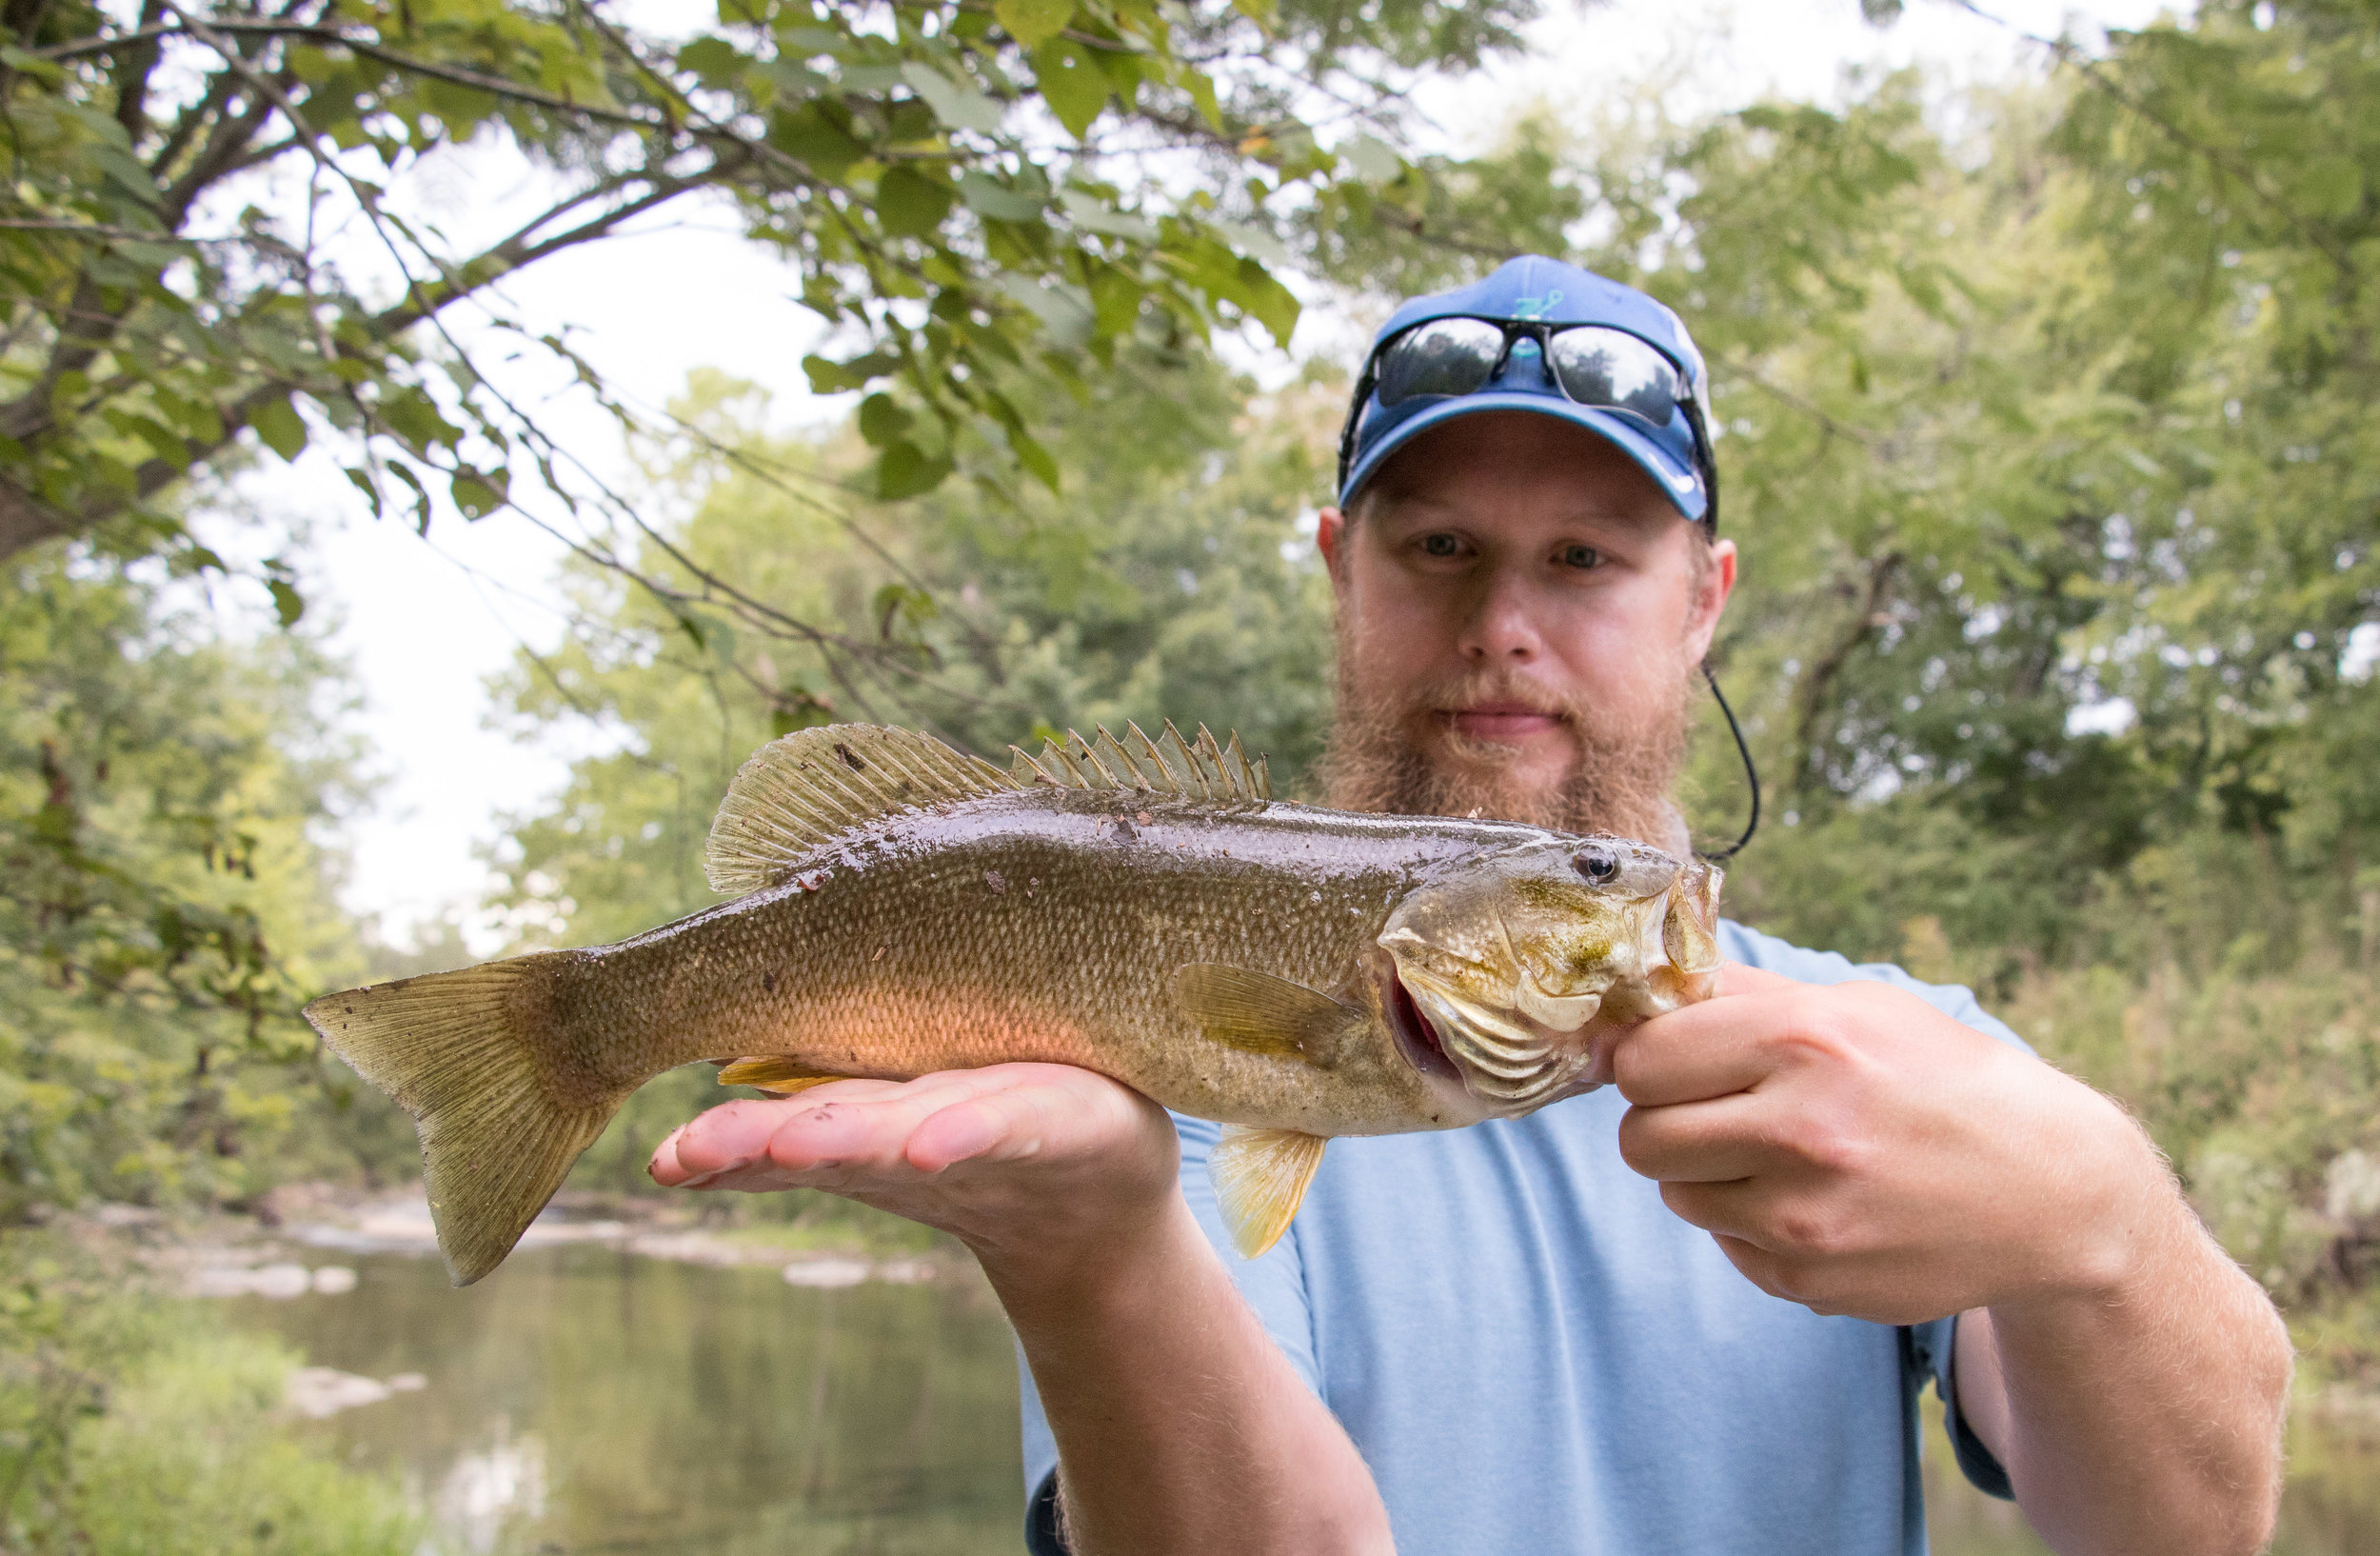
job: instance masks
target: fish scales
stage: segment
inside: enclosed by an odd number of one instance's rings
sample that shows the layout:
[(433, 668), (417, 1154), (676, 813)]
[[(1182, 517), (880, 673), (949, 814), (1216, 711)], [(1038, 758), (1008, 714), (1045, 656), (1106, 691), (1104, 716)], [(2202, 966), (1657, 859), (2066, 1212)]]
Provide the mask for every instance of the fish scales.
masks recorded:
[(843, 1076), (892, 1079), (1028, 1059), (1105, 1072), (1167, 1107), (1227, 1126), (1212, 1162), (1220, 1202), (1243, 1251), (1254, 1255), (1285, 1229), (1329, 1136), (1448, 1127), (1528, 1111), (1608, 1081), (1611, 1042), (1629, 1025), (1711, 992), (1718, 872), (1624, 838), (1576, 838), (1496, 821), (1360, 815), (1271, 801), (1262, 766), (1207, 735), (1057, 742), (1006, 772), (908, 731), (843, 725), (788, 735), (754, 755), (723, 801), (704, 861), (707, 877), (735, 900), (610, 947), (548, 952), (325, 996), (305, 1012), (332, 1048), (416, 1116), (440, 1244), (458, 1285), (494, 1268), (626, 1096), (659, 1072), (700, 1059), (730, 1061), (721, 1079), (787, 1091)]
[(1360, 1135), (1428, 1127), (1435, 1109), (1410, 1066), (1345, 1066), (1321, 1073), (1302, 1062), (1207, 1044), (1167, 994), (1174, 968), (1186, 962), (1241, 966), (1327, 992), (1343, 983), (1398, 902), (1428, 870), (1537, 834), (1507, 824), (1346, 815), (1295, 806), (1149, 800), (1140, 793), (1037, 788), (901, 816), (792, 860), (793, 881), (614, 946), (553, 955), (559, 1027), (571, 1030), (610, 1083), (631, 1085), (676, 1065), (726, 1055), (783, 1055), (835, 1073), (902, 1079), (932, 1070), (1036, 1060), (1094, 1067), (1177, 1109), (1228, 1123)]

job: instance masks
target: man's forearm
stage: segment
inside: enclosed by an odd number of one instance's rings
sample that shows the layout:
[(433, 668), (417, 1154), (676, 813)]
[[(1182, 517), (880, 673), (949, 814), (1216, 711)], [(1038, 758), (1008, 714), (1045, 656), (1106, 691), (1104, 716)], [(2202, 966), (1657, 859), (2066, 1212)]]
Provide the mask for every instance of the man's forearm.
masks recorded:
[(2159, 1195), (2146, 1198), (2134, 1257), (2099, 1290), (2001, 1304), (1961, 1323), (1957, 1356), (1962, 1411), (2003, 1460), (2026, 1514), (2054, 1548), (2071, 1556), (2156, 1552), (2160, 1556), (2246, 1556), (2269, 1539), (2279, 1492), (2279, 1437), (2291, 1364), (2287, 1330), (2260, 1289), (2212, 1245), (2159, 1170)]
[(1072, 1262), (1064, 1269), (1021, 1257), (985, 1257), (985, 1267), (1020, 1336), (1059, 1449), (1061, 1494), (1069, 1544), (1081, 1556), (1174, 1552), (1386, 1552), (1393, 1549), (1385, 1513), (1364, 1463), (1336, 1419), (1302, 1383), (1248, 1307), (1179, 1198), (1128, 1247), (1110, 1247), (1095, 1264)]

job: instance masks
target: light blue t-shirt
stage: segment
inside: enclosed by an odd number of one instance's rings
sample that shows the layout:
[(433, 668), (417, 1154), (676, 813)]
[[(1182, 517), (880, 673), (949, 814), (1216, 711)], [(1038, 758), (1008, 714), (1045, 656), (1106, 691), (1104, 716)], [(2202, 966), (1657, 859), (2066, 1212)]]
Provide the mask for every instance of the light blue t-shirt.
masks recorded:
[[(2006, 1497), (2007, 1476), (1957, 1416), (1951, 1369), (1954, 1320), (1899, 1327), (1819, 1314), (1760, 1291), (1619, 1158), (1616, 1134), (1627, 1101), (1608, 1087), (1520, 1117), (1450, 1131), (1333, 1140), (1289, 1234), (1258, 1261), (1240, 1260), (1220, 1225), (1205, 1164), (1219, 1127), (1179, 1115), (1184, 1195), (1273, 1340), (1345, 1426), (1375, 1477), (1402, 1556), (1924, 1556), (1916, 1395), (1930, 1376), (1950, 1404), (1956, 1457), (1977, 1486)], [(1976, 1030), (2023, 1047), (1962, 987), (1922, 984), (1894, 966), (1860, 966), (1725, 923), (1719, 938), (1728, 958), (1816, 985), (1870, 978), (1906, 988)], [(1029, 1549), (1058, 1553), (1051, 1513), (1057, 1451), (1027, 1373), (1022, 1408)]]

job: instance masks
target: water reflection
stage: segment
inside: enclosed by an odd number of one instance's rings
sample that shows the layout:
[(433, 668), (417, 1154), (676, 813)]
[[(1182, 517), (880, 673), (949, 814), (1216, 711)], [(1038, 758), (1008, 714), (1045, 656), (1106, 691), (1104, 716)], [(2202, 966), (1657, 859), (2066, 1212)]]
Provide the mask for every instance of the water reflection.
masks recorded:
[[(803, 1266), (814, 1285), (790, 1285), (773, 1268), (704, 1267), (583, 1245), (520, 1250), (480, 1287), (454, 1292), (434, 1259), (364, 1255), (352, 1291), (228, 1298), (227, 1312), (289, 1337), (340, 1390), (374, 1397), (310, 1426), (354, 1462), (396, 1468), (438, 1520), (443, 1556), (686, 1551), (733, 1556), (946, 1556), (1021, 1549), (1013, 1349), (998, 1308), (979, 1281), (845, 1284), (851, 1272)], [(2380, 1414), (2340, 1408), (2302, 1417), (2292, 1430), (2290, 1488), (2273, 1556), (2364, 1556), (2380, 1549)], [(1951, 1463), (1936, 1419), (1929, 1420), (1926, 1490), (1934, 1556), (2047, 1556), (2014, 1506), (1974, 1493)]]
[(773, 1269), (704, 1268), (583, 1247), (520, 1251), (479, 1287), (455, 1292), (434, 1261), (390, 1255), (361, 1258), (353, 1292), (274, 1302), (241, 1297), (228, 1305), (240, 1320), (284, 1333), (315, 1364), (372, 1379), (418, 1371), (427, 1386), (313, 1425), (354, 1462), (395, 1466), (438, 1518), (448, 1552), (704, 1551), (728, 1556), (925, 1556), (1018, 1548), (1021, 1515), (1012, 1348), (997, 1306), (974, 1281), (808, 1288), (790, 1286)]

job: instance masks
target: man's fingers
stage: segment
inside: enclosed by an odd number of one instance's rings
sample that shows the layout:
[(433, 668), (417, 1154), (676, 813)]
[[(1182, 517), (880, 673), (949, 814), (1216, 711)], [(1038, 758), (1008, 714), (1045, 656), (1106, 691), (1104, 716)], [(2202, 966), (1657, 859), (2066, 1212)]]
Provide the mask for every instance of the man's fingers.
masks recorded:
[(1624, 1162), (1638, 1174), (1663, 1182), (1725, 1183), (1747, 1178), (1777, 1167), (1788, 1154), (1774, 1138), (1768, 1114), (1773, 1110), (1767, 1100), (1741, 1091), (1705, 1101), (1654, 1107), (1633, 1107), (1619, 1122), (1618, 1144)]
[(1765, 1041), (1782, 1033), (1787, 1024), (1776, 998), (1719, 998), (1651, 1019), (1622, 1037), (1613, 1050), (1614, 1082), (1632, 1105), (1654, 1107), (1698, 1101), (1745, 1090), (1768, 1074), (1775, 1061)]
[(1716, 995), (1721, 998), (1784, 992), (1810, 987), (1776, 973), (1737, 962), (1728, 962), (1721, 965), (1716, 981)]
[(1809, 1027), (1814, 1014), (1807, 998), (1811, 986), (1731, 962), (1722, 966), (1716, 997), (1649, 1020), (1618, 1040), (1613, 1058), (1616, 1085), (1633, 1105), (1656, 1107), (1709, 1099), (1751, 1088), (1776, 1068), (1787, 1049), (1786, 1039)]
[(1058, 1158), (1103, 1144), (1133, 1128), (1132, 1110), (1152, 1106), (1121, 1087), (1102, 1083), (1096, 1085), (1021, 1085), (956, 1103), (925, 1119), (910, 1138), (904, 1153), (908, 1164), (922, 1171), (936, 1172), (962, 1161), (1016, 1161), (1047, 1153)]
[(1106, 1078), (1064, 1065), (1013, 1064), (929, 1074), (908, 1082), (853, 1081), (832, 1083), (783, 1100), (731, 1102), (706, 1111), (662, 1142), (647, 1171), (665, 1187), (765, 1189), (798, 1187), (838, 1187), (858, 1174), (907, 1178), (976, 1157), (1027, 1154), (1006, 1141), (1007, 1132), (1027, 1122), (1049, 1123), (1054, 1109), (1083, 1114), (1130, 1095)]

